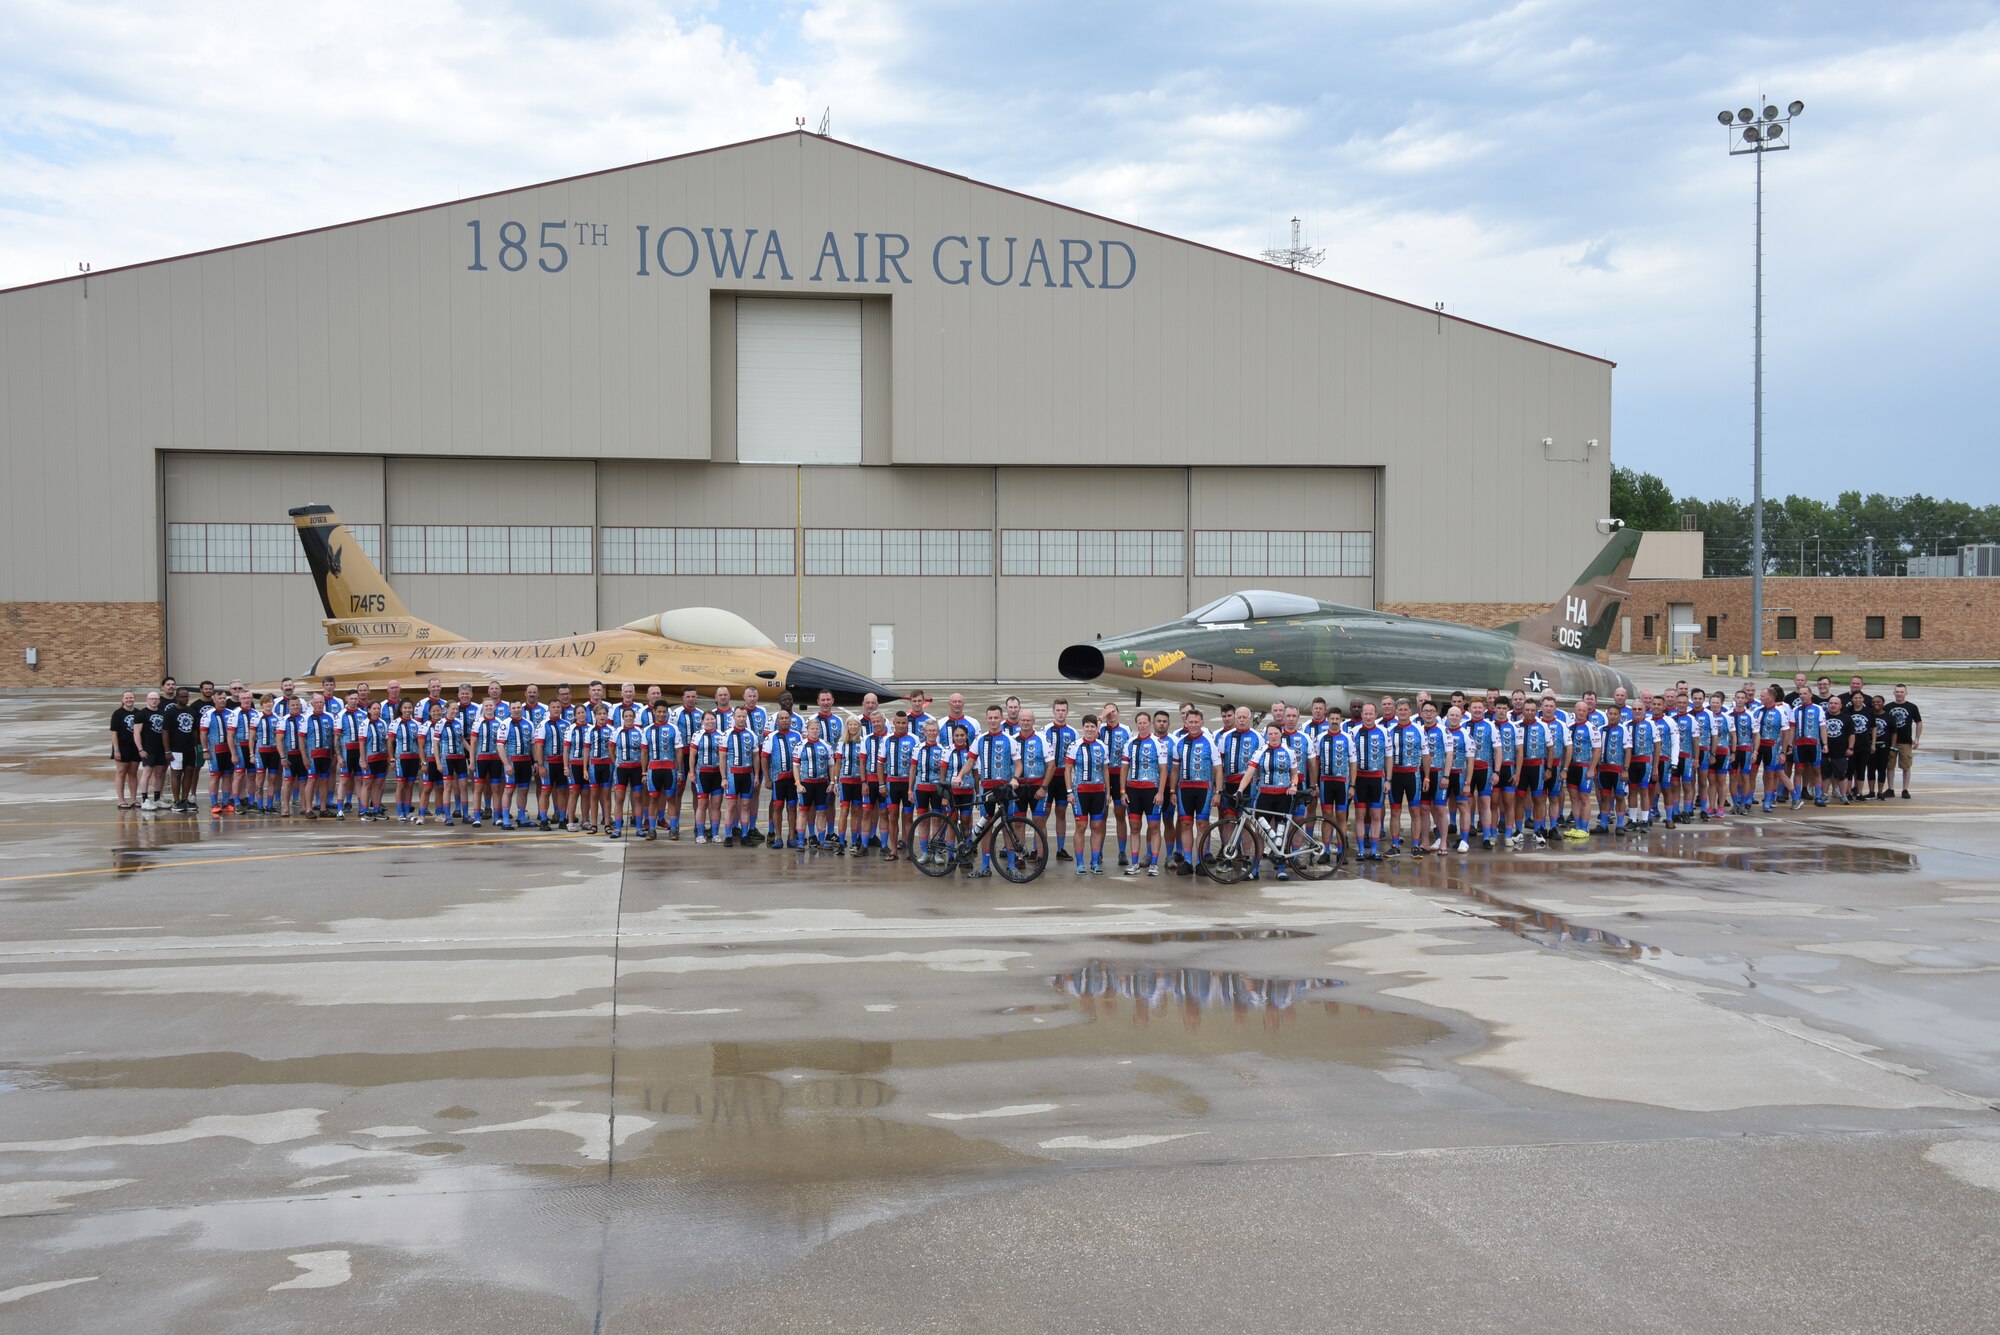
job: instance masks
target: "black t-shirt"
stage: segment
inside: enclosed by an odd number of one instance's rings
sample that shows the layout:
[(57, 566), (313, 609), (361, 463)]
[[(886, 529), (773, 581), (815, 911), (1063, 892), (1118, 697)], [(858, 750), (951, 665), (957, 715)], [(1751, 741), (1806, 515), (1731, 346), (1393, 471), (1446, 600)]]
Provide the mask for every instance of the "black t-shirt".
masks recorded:
[(135, 708), (121, 707), (114, 710), (109, 725), (115, 739), (116, 754), (121, 758), (129, 760), (138, 758), (138, 745), (132, 736), (131, 729), (139, 719), (142, 711)]
[(1847, 716), (1843, 713), (1829, 713), (1825, 716), (1824, 723), (1827, 755), (1832, 756), (1845, 755), (1847, 750)]
[(1884, 712), (1889, 724), (1892, 742), (1899, 745), (1912, 742), (1914, 738), (1914, 726), (1921, 722), (1921, 713), (1914, 701), (1891, 701), (1885, 705)]
[(199, 749), (200, 733), (198, 716), (190, 706), (177, 704), (167, 709), (168, 719), (169, 739), (172, 749), (185, 753)]
[(147, 756), (163, 756), (166, 748), (166, 714), (164, 710), (142, 708), (136, 711), (140, 732), (142, 749)]
[(1873, 705), (1865, 697), (1849, 696), (1846, 711), (1858, 747), (1865, 748), (1871, 743), (1874, 718)]
[(1801, 703), (1803, 698), (1800, 692), (1795, 690), (1786, 693), (1784, 697), (1784, 703), (1794, 709), (1798, 708)]

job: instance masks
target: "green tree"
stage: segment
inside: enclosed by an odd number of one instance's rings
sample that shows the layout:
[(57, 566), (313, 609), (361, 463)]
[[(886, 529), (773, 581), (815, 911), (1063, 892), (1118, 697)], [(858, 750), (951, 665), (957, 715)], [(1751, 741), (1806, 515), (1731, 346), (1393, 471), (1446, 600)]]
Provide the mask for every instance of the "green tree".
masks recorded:
[(1661, 531), (1678, 530), (1681, 526), (1681, 507), (1663, 479), (1651, 473), (1614, 466), (1610, 494), (1611, 517), (1621, 520), (1629, 527), (1644, 531)]

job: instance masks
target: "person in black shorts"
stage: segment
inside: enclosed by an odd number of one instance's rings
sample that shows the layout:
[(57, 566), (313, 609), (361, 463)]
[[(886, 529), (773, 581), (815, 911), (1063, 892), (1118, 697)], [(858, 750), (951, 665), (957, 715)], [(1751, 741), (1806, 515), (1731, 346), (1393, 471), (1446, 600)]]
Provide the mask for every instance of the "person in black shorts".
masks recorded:
[(120, 811), (139, 807), (139, 765), (141, 756), (136, 728), (139, 714), (135, 692), (127, 691), (122, 694), (119, 706), (112, 713), (110, 723), (112, 738), (111, 756), (114, 762), (117, 807)]
[(1826, 698), (1824, 725), (1825, 744), (1822, 762), (1826, 784), (1842, 804), (1850, 804), (1848, 785), (1848, 762), (1851, 740), (1842, 698), (1836, 695)]
[(153, 691), (148, 693), (143, 707), (137, 711), (134, 723), (140, 751), (139, 784), (140, 811), (155, 812), (167, 806), (162, 800), (168, 763), (168, 746), (167, 717), (160, 692)]
[(1857, 689), (1846, 697), (1843, 709), (1849, 741), (1848, 774), (1848, 793), (1851, 800), (1861, 800), (1874, 795), (1871, 781), (1874, 767), (1874, 739), (1876, 719), (1871, 698), (1864, 690)]
[(172, 810), (192, 813), (195, 809), (193, 795), (202, 760), (201, 735), (198, 716), (190, 703), (190, 693), (185, 686), (175, 688), (173, 703), (168, 707), (171, 786), (173, 794)]

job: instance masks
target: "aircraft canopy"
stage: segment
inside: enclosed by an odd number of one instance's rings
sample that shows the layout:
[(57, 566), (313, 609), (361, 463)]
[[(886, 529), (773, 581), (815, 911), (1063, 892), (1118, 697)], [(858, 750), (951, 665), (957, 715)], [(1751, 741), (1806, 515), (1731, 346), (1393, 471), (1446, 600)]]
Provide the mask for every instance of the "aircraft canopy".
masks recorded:
[(1251, 590), (1226, 595), (1190, 612), (1188, 619), (1205, 624), (1229, 623), (1313, 614), (1321, 610), (1320, 602), (1303, 595), (1269, 590)]
[(771, 647), (772, 641), (747, 620), (733, 612), (713, 607), (687, 607), (667, 611), (625, 624), (622, 629), (652, 634), (688, 643), (723, 648), (752, 648)]

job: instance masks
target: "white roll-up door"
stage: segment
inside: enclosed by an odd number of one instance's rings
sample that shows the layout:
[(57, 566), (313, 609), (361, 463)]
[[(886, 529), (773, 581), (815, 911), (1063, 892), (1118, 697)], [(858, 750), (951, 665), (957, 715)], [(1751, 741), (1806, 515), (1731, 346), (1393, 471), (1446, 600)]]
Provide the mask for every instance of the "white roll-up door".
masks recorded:
[(737, 302), (738, 458), (743, 463), (858, 464), (861, 458), (861, 302), (854, 300), (742, 298)]

